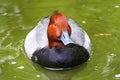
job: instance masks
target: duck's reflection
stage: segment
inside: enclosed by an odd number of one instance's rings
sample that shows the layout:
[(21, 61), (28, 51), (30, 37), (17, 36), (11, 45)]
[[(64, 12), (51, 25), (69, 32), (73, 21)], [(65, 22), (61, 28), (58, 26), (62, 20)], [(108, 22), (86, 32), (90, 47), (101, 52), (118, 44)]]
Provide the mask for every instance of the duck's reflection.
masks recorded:
[(79, 74), (86, 68), (87, 64), (86, 62), (85, 64), (83, 64), (73, 69), (65, 71), (55, 71), (47, 70), (43, 68), (41, 68), (41, 67), (37, 65), (36, 67), (35, 65), (36, 70), (38, 70), (40, 72), (39, 75), (46, 80), (72, 80), (72, 78), (78, 74)]

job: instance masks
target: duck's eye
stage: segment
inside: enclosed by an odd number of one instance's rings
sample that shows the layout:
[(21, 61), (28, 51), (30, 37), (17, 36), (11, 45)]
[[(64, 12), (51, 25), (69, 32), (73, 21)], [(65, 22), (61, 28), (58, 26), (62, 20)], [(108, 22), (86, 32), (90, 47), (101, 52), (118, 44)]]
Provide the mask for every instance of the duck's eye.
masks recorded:
[(57, 26), (57, 23), (54, 23), (55, 26)]

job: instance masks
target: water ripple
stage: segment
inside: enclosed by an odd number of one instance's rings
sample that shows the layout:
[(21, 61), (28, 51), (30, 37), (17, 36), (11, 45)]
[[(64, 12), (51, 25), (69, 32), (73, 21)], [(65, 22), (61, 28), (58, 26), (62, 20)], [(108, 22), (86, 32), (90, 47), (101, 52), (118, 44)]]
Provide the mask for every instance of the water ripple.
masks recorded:
[[(22, 39), (14, 43), (10, 41), (12, 40), (8, 41), (10, 42), (5, 45), (2, 44), (7, 43), (5, 41), (10, 39), (11, 36), (12, 38), (12, 34), (13, 30), (9, 30), (3, 29), (1, 31), (0, 29), (0, 34), (2, 34), (2, 36), (0, 38), (0, 49), (1, 53), (0, 56), (1, 54), (0, 59), (0, 64), (6, 61), (7, 60), (11, 60), (16, 58), (20, 55), (21, 51), (23, 52), (24, 51), (23, 48), (23, 43), (24, 39)], [(4, 53), (4, 54), (3, 55), (3, 53)]]
[(116, 79), (120, 79), (120, 74), (116, 74), (115, 77)]
[[(4, 16), (20, 16), (20, 13), (21, 11), (17, 5), (8, 6), (11, 4), (4, 3), (0, 3), (0, 14), (2, 14)], [(7, 10), (11, 9), (11, 11), (10, 12)]]
[(111, 53), (111, 54), (107, 56), (107, 62), (104, 68), (103, 67), (103, 72), (101, 73), (105, 76), (104, 77), (108, 76), (110, 72), (114, 71), (114, 68), (110, 68), (110, 65), (113, 61), (116, 55), (115, 53)]
[(0, 59), (0, 63), (2, 63), (6, 61), (6, 60), (10, 60), (14, 59), (14, 57), (10, 55), (7, 56)]
[[(10, 32), (12, 31), (7, 31), (6, 35), (3, 37), (2, 38), (0, 41), (0, 48), (2, 44), (5, 39), (9, 37), (7, 36), (10, 36)], [(0, 32), (4, 32), (6, 30), (1, 30)]]

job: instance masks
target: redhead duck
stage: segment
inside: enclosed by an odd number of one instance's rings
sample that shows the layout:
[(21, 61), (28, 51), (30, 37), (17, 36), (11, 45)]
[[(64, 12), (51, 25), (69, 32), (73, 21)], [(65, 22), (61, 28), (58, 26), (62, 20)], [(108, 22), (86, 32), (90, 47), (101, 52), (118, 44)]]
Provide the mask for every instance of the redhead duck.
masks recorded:
[(53, 13), (53, 14), (42, 19), (34, 29), (30, 31), (26, 37), (24, 46), (25, 48), (26, 53), (29, 59), (30, 59), (34, 62), (47, 69), (54, 70), (63, 70), (70, 69), (81, 64), (85, 62), (89, 59), (91, 50), (91, 43), (89, 38), (87, 34), (76, 22), (71, 19), (67, 18), (66, 17), (64, 14), (56, 12), (57, 13)]

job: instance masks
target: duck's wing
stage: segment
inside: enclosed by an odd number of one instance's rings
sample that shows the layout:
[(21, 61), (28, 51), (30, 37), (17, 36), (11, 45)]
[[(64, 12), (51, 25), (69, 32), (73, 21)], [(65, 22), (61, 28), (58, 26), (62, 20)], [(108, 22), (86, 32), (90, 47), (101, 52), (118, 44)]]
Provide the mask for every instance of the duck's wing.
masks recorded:
[(79, 44), (81, 46), (85, 47), (90, 54), (91, 50), (91, 42), (88, 35), (76, 22), (71, 19), (68, 19), (68, 22), (72, 30), (71, 37), (71, 38), (74, 42), (75, 44)]
[(50, 16), (46, 17), (40, 21), (36, 27), (28, 33), (25, 40), (25, 45), (24, 43), (25, 50), (27, 54), (28, 57), (31, 58), (33, 53), (35, 52), (33, 51), (37, 51), (36, 50), (44, 47), (48, 45), (47, 33), (47, 29), (49, 21), (49, 17)]

